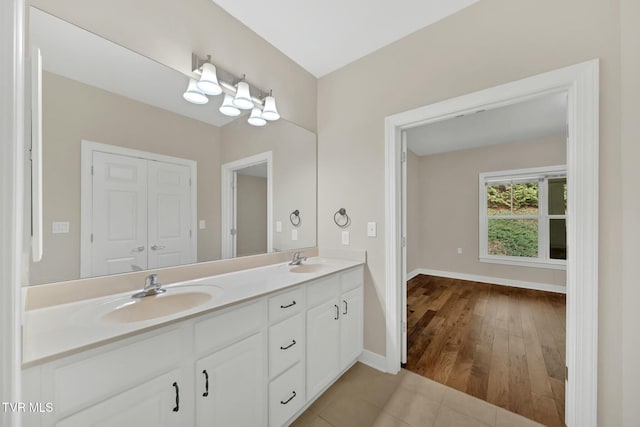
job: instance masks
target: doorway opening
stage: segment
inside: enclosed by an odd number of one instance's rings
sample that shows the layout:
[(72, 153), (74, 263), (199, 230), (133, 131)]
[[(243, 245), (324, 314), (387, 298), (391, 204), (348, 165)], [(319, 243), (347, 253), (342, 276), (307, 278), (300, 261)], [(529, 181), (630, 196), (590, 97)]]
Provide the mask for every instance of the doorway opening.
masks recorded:
[(402, 359), (407, 370), (548, 426), (564, 426), (565, 355), (566, 213), (568, 193), (566, 189), (566, 141), (567, 93), (559, 92), (489, 110), (485, 110), (413, 128), (406, 132), (407, 148), (402, 165), (403, 183), (403, 207), (406, 211), (407, 261), (407, 289), (406, 298), (407, 350)]
[(402, 173), (403, 131), (427, 124), (439, 122), (459, 116), (510, 105), (553, 93), (567, 93), (567, 131), (566, 164), (567, 189), (571, 196), (568, 201), (566, 220), (566, 244), (567, 248), (566, 273), (567, 302), (566, 307), (566, 412), (565, 419), (568, 426), (597, 426), (597, 322), (598, 208), (598, 124), (599, 118), (598, 95), (598, 60), (593, 60), (426, 106), (387, 117), (386, 124), (386, 258), (387, 372), (398, 373), (406, 343), (406, 318), (402, 316), (407, 279), (406, 260), (406, 211), (403, 207), (402, 188)]
[(221, 225), (222, 247), (222, 259), (258, 254), (273, 251), (272, 208), (273, 181), (272, 172), (272, 152), (269, 151), (223, 164), (221, 168), (222, 172), (222, 220)]

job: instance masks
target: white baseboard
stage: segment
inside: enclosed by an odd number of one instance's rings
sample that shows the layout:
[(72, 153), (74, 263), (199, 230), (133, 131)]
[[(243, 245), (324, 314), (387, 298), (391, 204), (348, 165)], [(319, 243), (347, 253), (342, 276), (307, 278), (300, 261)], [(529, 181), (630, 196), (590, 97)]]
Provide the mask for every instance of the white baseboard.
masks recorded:
[(493, 277), (444, 271), (428, 269), (418, 268), (407, 274), (407, 280), (421, 274), (457, 279), (507, 286), (529, 289), (545, 291), (566, 294), (566, 287), (564, 286), (551, 284), (532, 282)]
[(420, 274), (426, 274), (421, 271), (425, 269), (416, 269), (408, 273), (407, 274), (407, 280), (410, 280), (416, 276)]
[(368, 350), (363, 350), (363, 351), (359, 358), (360, 362), (369, 366), (382, 372), (387, 372), (386, 365), (387, 367), (387, 359), (383, 356)]

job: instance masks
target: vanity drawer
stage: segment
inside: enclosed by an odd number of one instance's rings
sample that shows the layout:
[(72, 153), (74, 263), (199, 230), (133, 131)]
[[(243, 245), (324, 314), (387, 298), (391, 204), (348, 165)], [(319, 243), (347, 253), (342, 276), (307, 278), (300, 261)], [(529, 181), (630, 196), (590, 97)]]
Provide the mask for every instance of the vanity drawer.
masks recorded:
[(357, 267), (342, 273), (341, 276), (341, 293), (357, 288), (359, 286), (363, 285), (364, 279), (364, 275), (363, 266)]
[(238, 307), (233, 307), (220, 313), (195, 323), (195, 350), (197, 355), (210, 352), (237, 341), (261, 329), (266, 319), (265, 306), (265, 302), (262, 298), (261, 300)]
[(269, 427), (280, 427), (300, 409), (306, 401), (304, 393), (305, 386), (304, 375), (302, 364), (299, 363), (271, 382), (269, 386)]
[(309, 309), (333, 298), (337, 298), (339, 291), (340, 277), (337, 273), (332, 275), (312, 282), (307, 285), (307, 305)]
[(304, 342), (304, 318), (302, 313), (269, 327), (269, 371), (270, 377), (274, 377), (303, 358)]
[(297, 286), (297, 287), (289, 291), (273, 296), (269, 298), (269, 321), (277, 321), (300, 312), (302, 311), (304, 304), (304, 286)]

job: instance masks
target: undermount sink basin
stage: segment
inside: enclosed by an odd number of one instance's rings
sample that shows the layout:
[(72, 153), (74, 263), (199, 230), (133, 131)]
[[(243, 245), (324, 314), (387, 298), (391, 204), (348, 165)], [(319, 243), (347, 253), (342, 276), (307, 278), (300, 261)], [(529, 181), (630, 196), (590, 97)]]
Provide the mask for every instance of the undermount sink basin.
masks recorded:
[(214, 298), (212, 297), (223, 290), (217, 287), (207, 287), (206, 291), (188, 289), (185, 287), (181, 289), (177, 287), (173, 288), (168, 287), (166, 293), (146, 297), (137, 299), (129, 298), (124, 301), (120, 300), (118, 304), (114, 307), (109, 309), (102, 316), (102, 320), (112, 323), (130, 323), (148, 320), (170, 315), (189, 310), (206, 303)]
[(327, 267), (321, 264), (300, 264), (300, 265), (292, 267), (289, 271), (293, 273), (316, 273), (321, 271), (327, 268)]

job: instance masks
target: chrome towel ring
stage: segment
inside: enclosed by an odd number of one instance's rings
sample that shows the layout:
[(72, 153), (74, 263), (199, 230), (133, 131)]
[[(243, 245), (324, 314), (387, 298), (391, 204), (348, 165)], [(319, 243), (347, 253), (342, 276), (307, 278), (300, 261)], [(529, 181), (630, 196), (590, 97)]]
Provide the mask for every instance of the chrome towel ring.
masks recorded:
[(338, 227), (343, 228), (345, 228), (349, 226), (351, 221), (350, 220), (349, 216), (348, 216), (345, 208), (340, 208), (339, 210), (335, 212), (334, 217), (334, 221)]
[(301, 222), (300, 213), (298, 209), (297, 209), (290, 213), (290, 222), (291, 222), (293, 226), (297, 227), (300, 226)]

